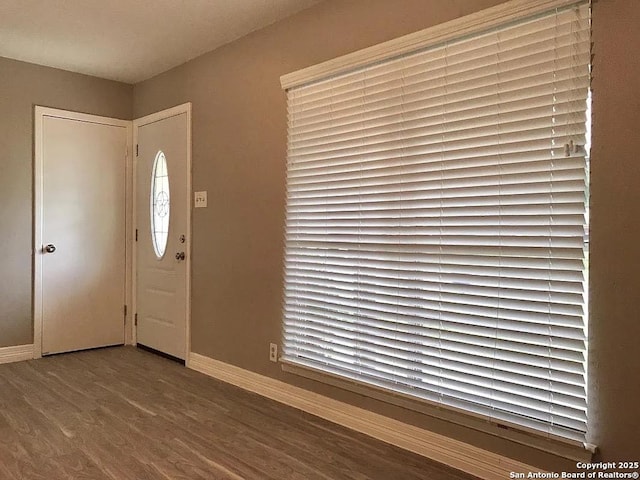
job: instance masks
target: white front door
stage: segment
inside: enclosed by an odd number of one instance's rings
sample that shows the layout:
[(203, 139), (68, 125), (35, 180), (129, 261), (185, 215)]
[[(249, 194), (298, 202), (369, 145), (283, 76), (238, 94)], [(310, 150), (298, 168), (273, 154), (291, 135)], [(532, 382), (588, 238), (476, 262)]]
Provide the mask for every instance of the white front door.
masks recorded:
[(124, 317), (126, 270), (126, 160), (129, 131), (125, 122), (114, 120), (117, 125), (100, 123), (99, 117), (77, 115), (76, 119), (59, 117), (54, 114), (39, 115), (37, 109), (35, 118), (38, 123), (38, 150), (36, 174), (36, 298), (36, 329), (41, 322), (41, 331), (36, 331), (35, 343), (41, 334), (42, 354), (51, 354), (124, 343)]
[(137, 133), (136, 182), (136, 226), (137, 230), (136, 253), (136, 304), (137, 324), (136, 339), (137, 343), (180, 359), (186, 360), (187, 339), (189, 248), (190, 185), (189, 148), (190, 116), (186, 106), (149, 116), (134, 122), (134, 128)]

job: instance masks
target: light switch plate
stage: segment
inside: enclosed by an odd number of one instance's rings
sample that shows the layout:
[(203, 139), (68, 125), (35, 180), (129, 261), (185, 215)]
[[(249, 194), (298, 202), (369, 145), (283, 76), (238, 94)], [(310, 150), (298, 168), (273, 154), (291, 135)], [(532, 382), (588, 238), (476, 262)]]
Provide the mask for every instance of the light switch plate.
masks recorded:
[(195, 208), (200, 208), (207, 207), (207, 191), (200, 191), (198, 192), (194, 192), (194, 202)]

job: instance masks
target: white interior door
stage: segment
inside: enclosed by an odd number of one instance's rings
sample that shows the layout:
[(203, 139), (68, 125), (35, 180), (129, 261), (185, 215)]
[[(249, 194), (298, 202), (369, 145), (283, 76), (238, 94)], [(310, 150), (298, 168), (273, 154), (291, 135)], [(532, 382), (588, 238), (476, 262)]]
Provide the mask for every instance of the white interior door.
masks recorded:
[(126, 127), (45, 115), (42, 119), (41, 160), (39, 175), (41, 184), (36, 190), (41, 189), (41, 229), (36, 241), (36, 253), (41, 271), (40, 300), (42, 332), (42, 354), (50, 354), (124, 343), (124, 316), (126, 272), (126, 156), (129, 132)]
[(146, 117), (134, 123), (137, 133), (136, 180), (136, 225), (137, 231), (136, 254), (136, 304), (137, 324), (136, 339), (137, 343), (180, 359), (186, 359), (187, 341), (189, 242), (190, 189), (189, 144), (189, 112), (176, 109)]

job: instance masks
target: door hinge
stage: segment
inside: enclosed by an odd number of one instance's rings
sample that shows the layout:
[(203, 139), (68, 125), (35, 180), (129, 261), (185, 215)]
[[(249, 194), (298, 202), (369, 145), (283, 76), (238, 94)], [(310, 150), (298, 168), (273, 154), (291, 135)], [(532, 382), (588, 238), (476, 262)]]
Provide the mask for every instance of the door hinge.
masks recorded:
[(128, 309), (127, 305), (124, 305), (123, 312), (124, 310), (124, 315), (126, 318), (128, 310)]
[(134, 325), (137, 326), (138, 324), (138, 316), (137, 312), (134, 316)]
[(136, 157), (140, 156), (139, 155), (139, 146), (140, 145), (136, 144)]
[(138, 239), (138, 229), (136, 229), (135, 232), (135, 240), (137, 243)]

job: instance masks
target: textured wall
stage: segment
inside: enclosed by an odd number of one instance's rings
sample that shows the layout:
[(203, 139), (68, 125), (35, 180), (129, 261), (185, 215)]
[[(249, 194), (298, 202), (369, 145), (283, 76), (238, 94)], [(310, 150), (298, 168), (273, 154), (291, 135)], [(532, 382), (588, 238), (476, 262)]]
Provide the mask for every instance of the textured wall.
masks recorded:
[(600, 446), (602, 459), (640, 460), (640, 356), (638, 352), (640, 340), (640, 64), (640, 2), (636, 0), (600, 0), (594, 3), (593, 20), (594, 60), (593, 67), (593, 119), (591, 187), (590, 330), (590, 424), (594, 434), (593, 442)]

